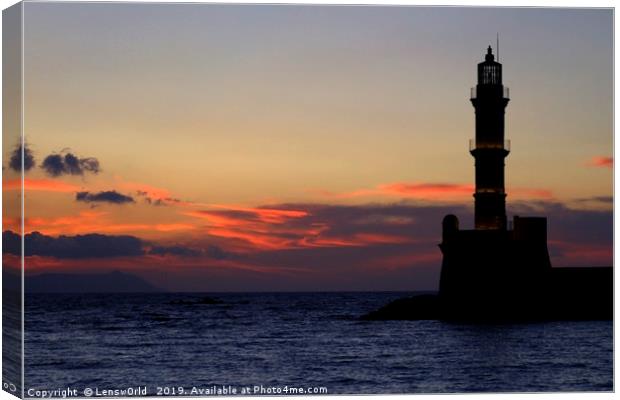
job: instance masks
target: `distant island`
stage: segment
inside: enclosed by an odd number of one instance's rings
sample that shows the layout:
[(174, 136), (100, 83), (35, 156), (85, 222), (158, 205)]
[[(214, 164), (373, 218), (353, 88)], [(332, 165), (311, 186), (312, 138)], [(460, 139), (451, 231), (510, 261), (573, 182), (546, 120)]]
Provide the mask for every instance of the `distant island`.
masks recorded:
[[(134, 275), (118, 271), (106, 272), (108, 273), (90, 274), (58, 273), (44, 273), (25, 277), (25, 291), (28, 293), (128, 293), (132, 292), (137, 293), (147, 293), (160, 292), (163, 290), (156, 287), (141, 278)], [(20, 279), (16, 275), (11, 279)], [(5, 272), (4, 276), (6, 279), (7, 275)]]

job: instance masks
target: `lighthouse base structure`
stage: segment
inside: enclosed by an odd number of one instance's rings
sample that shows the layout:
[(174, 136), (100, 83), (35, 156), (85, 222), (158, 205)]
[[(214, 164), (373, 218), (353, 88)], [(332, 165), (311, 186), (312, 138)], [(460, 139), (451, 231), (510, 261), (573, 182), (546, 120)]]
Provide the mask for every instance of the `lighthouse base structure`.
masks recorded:
[(458, 222), (454, 216), (446, 216), (443, 225), (443, 240), (440, 246), (443, 256), (439, 293), (437, 301), (439, 318), (448, 320), (487, 321), (578, 320), (604, 320), (613, 318), (613, 267), (552, 268), (547, 247), (546, 218), (534, 217), (523, 218), (515, 217), (512, 230), (458, 230)]
[(443, 257), (440, 279), (440, 289), (438, 294), (427, 294), (398, 299), (377, 310), (361, 317), (366, 320), (439, 320), (481, 323), (575, 320), (613, 320), (613, 267), (552, 268), (547, 247), (546, 232), (546, 218), (514, 218), (514, 230), (459, 230), (457, 217), (449, 215), (443, 221), (443, 239), (440, 245)]
[(493, 320), (536, 317), (539, 313), (548, 289), (551, 266), (547, 247), (545, 218), (514, 218), (514, 230), (458, 230), (458, 224), (453, 224), (457, 217), (449, 216), (444, 219), (443, 241), (440, 245), (443, 256), (440, 284), (439, 298), (444, 319)]

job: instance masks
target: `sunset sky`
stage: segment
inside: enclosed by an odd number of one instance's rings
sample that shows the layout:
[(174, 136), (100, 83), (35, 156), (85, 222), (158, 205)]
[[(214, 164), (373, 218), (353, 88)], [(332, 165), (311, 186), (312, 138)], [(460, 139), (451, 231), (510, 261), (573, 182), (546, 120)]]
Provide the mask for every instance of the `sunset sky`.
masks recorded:
[[(26, 173), (25, 233), (36, 232), (26, 253), (26, 271), (131, 271), (168, 290), (243, 291), (284, 290), (401, 290), (437, 288), (441, 257), (439, 249), (441, 219), (446, 213), (458, 214), (463, 229), (472, 229), (474, 162), (468, 151), (468, 140), (474, 136), (474, 113), (468, 89), (476, 83), (476, 65), (500, 34), (499, 60), (504, 66), (504, 84), (511, 89), (505, 131), (513, 149), (506, 161), (508, 215), (548, 215), (549, 245), (553, 266), (612, 265), (613, 15), (611, 10), (300, 6), (174, 4), (26, 3), (24, 18), (25, 141), (35, 163)], [(19, 173), (8, 166), (16, 144), (4, 144), (4, 191), (18, 190)], [(15, 220), (5, 214), (5, 230), (15, 227)], [(110, 251), (83, 253), (89, 246)]]

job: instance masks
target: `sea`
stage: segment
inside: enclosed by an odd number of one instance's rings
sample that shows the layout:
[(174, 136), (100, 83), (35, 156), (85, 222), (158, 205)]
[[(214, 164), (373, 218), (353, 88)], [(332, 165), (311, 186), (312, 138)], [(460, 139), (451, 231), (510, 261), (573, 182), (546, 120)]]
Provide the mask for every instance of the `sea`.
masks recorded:
[[(362, 321), (358, 317), (408, 293), (396, 292), (356, 293), (242, 293), (68, 294), (27, 294), (25, 298), (25, 396), (35, 397), (48, 392), (54, 397), (61, 397), (64, 389), (77, 390), (80, 397), (87, 389), (105, 396), (142, 395), (209, 395), (228, 390), (230, 394), (414, 394), (431, 393), (613, 391), (613, 325), (611, 321), (564, 322), (482, 325), (433, 321)], [(202, 299), (206, 296), (220, 300), (219, 304), (206, 304)]]

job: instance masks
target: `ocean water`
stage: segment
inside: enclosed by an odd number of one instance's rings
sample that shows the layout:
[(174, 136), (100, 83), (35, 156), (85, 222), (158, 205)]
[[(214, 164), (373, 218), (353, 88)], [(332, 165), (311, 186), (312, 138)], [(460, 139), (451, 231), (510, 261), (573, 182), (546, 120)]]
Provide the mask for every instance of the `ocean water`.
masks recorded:
[(613, 322), (555, 322), (502, 325), (475, 325), (428, 321), (359, 321), (359, 316), (407, 293), (265, 293), (259, 294), (211, 294), (223, 304), (178, 304), (179, 300), (191, 302), (206, 296), (202, 294), (32, 294), (26, 295), (25, 389), (42, 390), (69, 388), (82, 392), (85, 388), (120, 389), (138, 386), (147, 388), (149, 396), (167, 387), (170, 395), (181, 386), (189, 395), (192, 388), (235, 387), (280, 387), (325, 388), (329, 394), (501, 392), (560, 391), (613, 391)]

